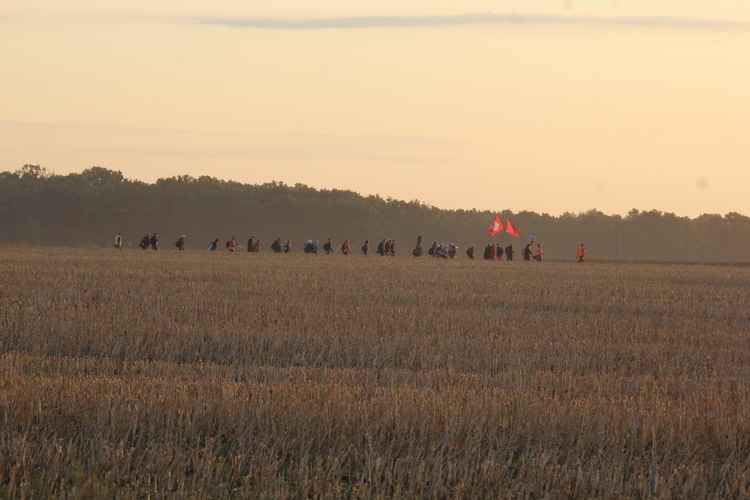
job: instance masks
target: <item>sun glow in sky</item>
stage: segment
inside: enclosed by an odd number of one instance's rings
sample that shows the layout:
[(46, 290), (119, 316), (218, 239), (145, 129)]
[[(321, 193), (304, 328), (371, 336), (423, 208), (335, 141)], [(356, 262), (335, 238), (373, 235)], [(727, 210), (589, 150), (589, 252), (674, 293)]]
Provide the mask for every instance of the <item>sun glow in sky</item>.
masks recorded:
[(96, 165), (120, 171), (128, 178), (149, 181), (186, 173), (256, 184), (274, 180), (424, 202), (443, 208), (531, 210), (553, 214), (598, 209), (606, 213), (656, 209), (693, 217), (705, 213), (750, 212), (750, 0), (631, 0), (589, 0), (341, 1), (135, 0), (118, 5), (91, 0), (11, 0), (0, 5), (0, 170), (15, 170), (30, 162), (62, 175)]

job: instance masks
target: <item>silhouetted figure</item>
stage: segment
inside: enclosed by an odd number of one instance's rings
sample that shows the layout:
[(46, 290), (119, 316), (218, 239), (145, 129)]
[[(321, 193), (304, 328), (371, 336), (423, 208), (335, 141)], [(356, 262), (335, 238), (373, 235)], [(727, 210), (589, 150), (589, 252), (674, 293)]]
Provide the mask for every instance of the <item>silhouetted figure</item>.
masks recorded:
[(502, 257), (504, 252), (502, 247), (500, 243), (498, 243), (496, 247), (496, 259), (498, 260), (502, 260)]
[(367, 256), (368, 255), (370, 246), (369, 245), (369, 240), (366, 240), (364, 244), (361, 249), (363, 254), (363, 255)]
[(385, 248), (386, 240), (384, 239), (378, 244), (376, 253), (382, 256), (386, 255), (385, 254)]
[(253, 252), (255, 247), (254, 244), (254, 236), (252, 236), (248, 239), (247, 244), (247, 252)]
[(453, 259), (457, 257), (458, 247), (454, 244), (451, 242), (449, 242), (447, 250), (449, 258)]
[(483, 256), (484, 260), (490, 260), (490, 249), (491, 251), (492, 244), (489, 244), (485, 247)]
[(428, 255), (435, 257), (438, 245), (438, 242), (435, 240), (433, 244), (428, 250)]
[(514, 253), (512, 244), (511, 244), (505, 248), (505, 253), (508, 261), (512, 261)]
[(288, 240), (285, 245), (284, 244), (283, 251), (284, 253), (288, 253), (291, 251), (292, 247), (291, 240)]
[(182, 234), (179, 238), (175, 244), (175, 245), (180, 251), (184, 251), (185, 250), (186, 242), (186, 235)]
[(329, 238), (327, 242), (323, 245), (323, 249), (326, 253), (326, 255), (330, 255), (332, 253), (333, 249), (331, 241), (331, 238)]
[(119, 250), (122, 248), (123, 243), (123, 239), (120, 231), (116, 236), (114, 240), (114, 247)]
[(475, 245), (473, 244), (467, 249), (466, 254), (470, 260), (474, 260), (474, 255)]
[(214, 241), (209, 244), (208, 249), (210, 251), (216, 251), (218, 247), (219, 239), (220, 238), (216, 238)]
[(584, 244), (582, 242), (581, 244), (577, 251), (577, 258), (579, 263), (585, 262), (584, 261), (586, 256), (586, 252), (584, 248)]
[(527, 261), (531, 260), (532, 252), (530, 248), (530, 244), (526, 244), (522, 251), (523, 261)]
[(149, 235), (145, 235), (141, 240), (141, 241), (139, 245), (142, 250), (145, 250), (149, 248), (150, 240)]
[(281, 253), (282, 251), (282, 247), (281, 238), (278, 238), (272, 243), (271, 248), (274, 253)]
[(158, 242), (157, 233), (155, 233), (151, 236), (150, 241), (150, 243), (152, 250), (158, 250)]

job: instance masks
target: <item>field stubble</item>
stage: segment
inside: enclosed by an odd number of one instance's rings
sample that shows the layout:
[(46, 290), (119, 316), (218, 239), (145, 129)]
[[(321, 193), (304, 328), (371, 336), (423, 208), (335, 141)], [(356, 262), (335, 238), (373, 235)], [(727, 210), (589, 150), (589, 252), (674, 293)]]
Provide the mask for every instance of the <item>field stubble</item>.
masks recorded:
[(0, 247), (0, 496), (125, 494), (300, 497), (317, 496), (435, 496), (439, 497), (554, 496), (747, 496), (750, 482), (750, 358), (748, 267), (510, 262), (363, 257), (55, 249), (27, 249)]

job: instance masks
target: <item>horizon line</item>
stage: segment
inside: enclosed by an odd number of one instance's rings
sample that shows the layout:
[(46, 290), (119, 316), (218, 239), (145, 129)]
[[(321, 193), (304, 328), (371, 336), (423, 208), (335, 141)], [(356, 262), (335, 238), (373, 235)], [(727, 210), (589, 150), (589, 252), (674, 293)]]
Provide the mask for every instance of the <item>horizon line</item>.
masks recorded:
[(256, 29), (290, 31), (334, 29), (339, 30), (385, 28), (446, 27), (487, 24), (524, 25), (560, 25), (564, 26), (583, 25), (594, 25), (651, 28), (655, 27), (689, 29), (723, 29), (750, 30), (750, 22), (711, 19), (677, 16), (628, 16), (618, 17), (570, 15), (503, 13), (486, 12), (482, 13), (461, 14), (438, 16), (434, 15), (418, 16), (370, 16), (331, 18), (228, 18), (218, 17), (186, 18), (194, 23), (242, 29)]

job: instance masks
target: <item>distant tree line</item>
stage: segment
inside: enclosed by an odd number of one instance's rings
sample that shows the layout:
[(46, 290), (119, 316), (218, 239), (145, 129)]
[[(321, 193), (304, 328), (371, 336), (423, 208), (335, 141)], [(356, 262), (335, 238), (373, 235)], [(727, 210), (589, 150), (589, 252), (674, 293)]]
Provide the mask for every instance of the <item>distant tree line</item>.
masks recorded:
[(518, 239), (503, 233), (490, 238), (487, 230), (496, 212), (472, 210), (443, 210), (415, 200), (409, 202), (376, 196), (364, 196), (345, 190), (319, 190), (300, 184), (292, 186), (277, 182), (250, 185), (203, 176), (196, 178), (186, 175), (160, 179), (152, 184), (126, 179), (121, 172), (96, 166), (74, 174), (54, 175), (38, 165), (26, 165), (17, 171), (0, 173), (0, 244), (110, 246), (116, 233), (122, 232), (126, 248), (137, 248), (142, 236), (158, 232), (162, 249), (171, 249), (180, 234), (188, 235), (188, 249), (204, 249), (217, 237), (222, 243), (234, 234), (241, 244), (251, 236), (262, 239), (264, 252), (277, 237), (294, 242), (293, 252), (302, 252), (302, 243), (309, 238), (323, 242), (330, 238), (338, 246), (348, 237), (355, 254), (366, 239), (373, 247), (384, 238), (396, 240), (396, 254), (410, 255), (418, 235), (423, 236), (425, 250), (435, 241), (458, 244), (460, 258), (471, 243), (476, 245), (479, 257), (487, 243), (513, 243), (518, 252), (534, 233), (547, 259), (574, 259), (577, 246), (585, 242), (590, 259), (625, 260), (750, 262), (750, 218), (737, 213), (705, 214), (693, 219), (663, 212), (631, 210), (626, 216), (608, 215), (596, 210), (558, 216), (528, 212), (498, 211), (504, 223), (510, 218), (522, 234)]

